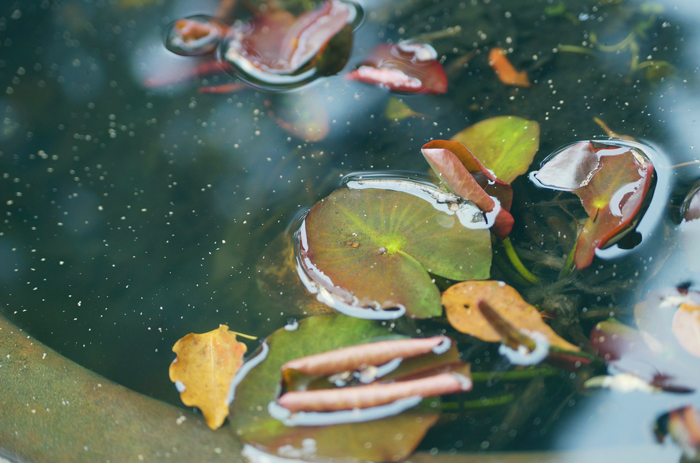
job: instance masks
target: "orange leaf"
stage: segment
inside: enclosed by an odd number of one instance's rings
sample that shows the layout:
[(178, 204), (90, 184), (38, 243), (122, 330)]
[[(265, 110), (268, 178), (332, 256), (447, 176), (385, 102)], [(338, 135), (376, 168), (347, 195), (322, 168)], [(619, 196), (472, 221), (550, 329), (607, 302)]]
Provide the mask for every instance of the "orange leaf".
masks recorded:
[(672, 328), (673, 333), (678, 341), (686, 351), (700, 358), (700, 305), (691, 302), (687, 302), (680, 305), (673, 317)]
[(486, 301), (491, 308), (502, 318), (514, 327), (518, 329), (538, 332), (546, 336), (551, 345), (569, 351), (581, 350), (557, 335), (542, 319), (536, 308), (526, 302), (515, 289), (501, 282), (493, 281), (466, 281), (449, 287), (442, 295), (442, 303), (445, 307), (448, 320), (453, 327), (459, 331), (489, 342), (498, 342), (503, 340), (499, 334), (484, 317), (478, 307), (479, 301)]
[(527, 76), (526, 72), (518, 72), (512, 65), (506, 57), (506, 52), (501, 48), (492, 48), (489, 54), (489, 64), (494, 70), (500, 81), (508, 85), (522, 87), (530, 87), (531, 85)]
[(183, 402), (186, 406), (196, 406), (201, 409), (208, 425), (212, 429), (217, 429), (222, 425), (229, 412), (229, 408), (226, 402), (231, 382), (234, 376), (243, 362), (243, 356), (247, 349), (246, 345), (236, 340), (236, 335), (228, 330), (228, 326), (222, 324), (218, 329), (202, 334), (191, 333), (176, 342), (173, 348), (178, 357), (170, 364), (169, 374), (171, 381), (175, 382)]

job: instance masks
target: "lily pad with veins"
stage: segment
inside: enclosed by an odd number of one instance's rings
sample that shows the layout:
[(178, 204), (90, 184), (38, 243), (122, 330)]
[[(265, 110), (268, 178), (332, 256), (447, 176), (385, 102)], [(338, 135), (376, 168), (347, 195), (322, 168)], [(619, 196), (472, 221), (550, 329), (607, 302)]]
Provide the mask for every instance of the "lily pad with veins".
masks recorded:
[[(427, 185), (402, 182), (428, 197), (421, 197), (405, 192), (374, 188), (361, 189), (341, 188), (315, 205), (310, 211), (302, 227), (301, 252), (304, 267), (314, 282), (343, 302), (346, 307), (385, 309), (394, 308), (404, 309), (409, 316), (419, 318), (438, 316), (442, 313), (439, 290), (433, 282), (431, 274), (454, 280), (485, 279), (489, 277), (491, 258), (490, 236), (482, 213), (471, 203)], [(372, 318), (394, 318), (375, 311), (368, 312), (380, 315)], [(442, 203), (431, 198), (431, 194), (444, 196)], [(363, 182), (355, 182), (356, 187)]]

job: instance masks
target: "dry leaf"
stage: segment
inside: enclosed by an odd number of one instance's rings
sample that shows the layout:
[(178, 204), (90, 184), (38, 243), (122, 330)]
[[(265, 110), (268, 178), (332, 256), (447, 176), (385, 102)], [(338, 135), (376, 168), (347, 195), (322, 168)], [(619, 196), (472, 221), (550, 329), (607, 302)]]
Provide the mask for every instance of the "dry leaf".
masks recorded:
[(201, 409), (208, 425), (212, 429), (217, 429), (222, 425), (229, 412), (229, 408), (226, 402), (231, 381), (243, 362), (243, 356), (247, 349), (246, 345), (236, 340), (236, 335), (228, 330), (228, 326), (222, 324), (218, 329), (202, 334), (191, 333), (176, 342), (173, 348), (178, 357), (170, 364), (169, 374), (171, 381), (175, 382), (183, 403), (188, 406), (196, 406)]
[(530, 87), (531, 85), (526, 72), (518, 72), (506, 57), (506, 52), (501, 48), (493, 48), (489, 54), (489, 65), (493, 68), (501, 82), (508, 85), (522, 87)]
[(488, 342), (500, 342), (502, 338), (483, 316), (478, 308), (479, 301), (486, 301), (493, 310), (515, 328), (542, 333), (548, 340), (552, 346), (569, 351), (580, 351), (578, 347), (569, 343), (557, 335), (542, 319), (536, 308), (526, 302), (515, 289), (501, 282), (493, 281), (466, 281), (449, 287), (442, 295), (442, 302), (445, 307), (448, 320), (453, 327), (459, 331), (476, 337)]

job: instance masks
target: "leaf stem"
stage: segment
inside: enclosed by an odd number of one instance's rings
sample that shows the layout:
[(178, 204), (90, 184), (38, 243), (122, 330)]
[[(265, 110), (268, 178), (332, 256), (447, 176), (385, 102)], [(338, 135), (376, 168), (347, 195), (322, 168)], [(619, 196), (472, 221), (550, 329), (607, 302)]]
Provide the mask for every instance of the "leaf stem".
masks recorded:
[(472, 382), (483, 382), (491, 380), (495, 380), (506, 381), (530, 379), (539, 376), (551, 376), (558, 375), (561, 371), (560, 369), (552, 367), (546, 366), (545, 367), (521, 369), (503, 372), (471, 372)]
[(461, 401), (462, 402), (449, 402), (443, 401), (441, 404), (442, 411), (448, 411), (446, 412), (468, 409), (480, 409), (493, 407), (507, 404), (513, 402), (515, 399), (515, 394), (511, 393), (504, 394), (491, 397), (485, 397), (481, 399)]
[(570, 275), (573, 269), (576, 249), (577, 247), (577, 242), (572, 248), (568, 255), (564, 265), (560, 271), (558, 277), (558, 281), (563, 279)]
[(508, 236), (502, 240), (502, 241), (507, 255), (511, 263), (518, 273), (529, 282), (533, 284), (537, 284), (539, 282), (539, 278), (530, 272), (523, 264), (519, 258)]

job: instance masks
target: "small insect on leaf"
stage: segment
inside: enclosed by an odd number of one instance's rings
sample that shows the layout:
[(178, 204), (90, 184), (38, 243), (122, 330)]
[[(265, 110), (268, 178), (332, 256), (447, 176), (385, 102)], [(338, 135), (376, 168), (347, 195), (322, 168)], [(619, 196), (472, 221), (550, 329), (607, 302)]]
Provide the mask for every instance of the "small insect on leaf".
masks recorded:
[(501, 48), (492, 48), (489, 54), (489, 64), (494, 70), (497, 76), (501, 82), (507, 85), (522, 87), (530, 87), (531, 85), (527, 76), (526, 72), (518, 72), (506, 57), (506, 52)]
[(221, 325), (218, 329), (202, 334), (191, 333), (177, 341), (172, 350), (177, 354), (177, 358), (171, 363), (169, 373), (171, 381), (175, 382), (183, 402), (186, 406), (196, 406), (201, 409), (208, 426), (212, 429), (219, 429), (230, 411), (226, 402), (231, 381), (243, 362), (243, 356), (247, 349), (245, 344), (236, 341), (236, 335), (228, 330), (227, 325)]

